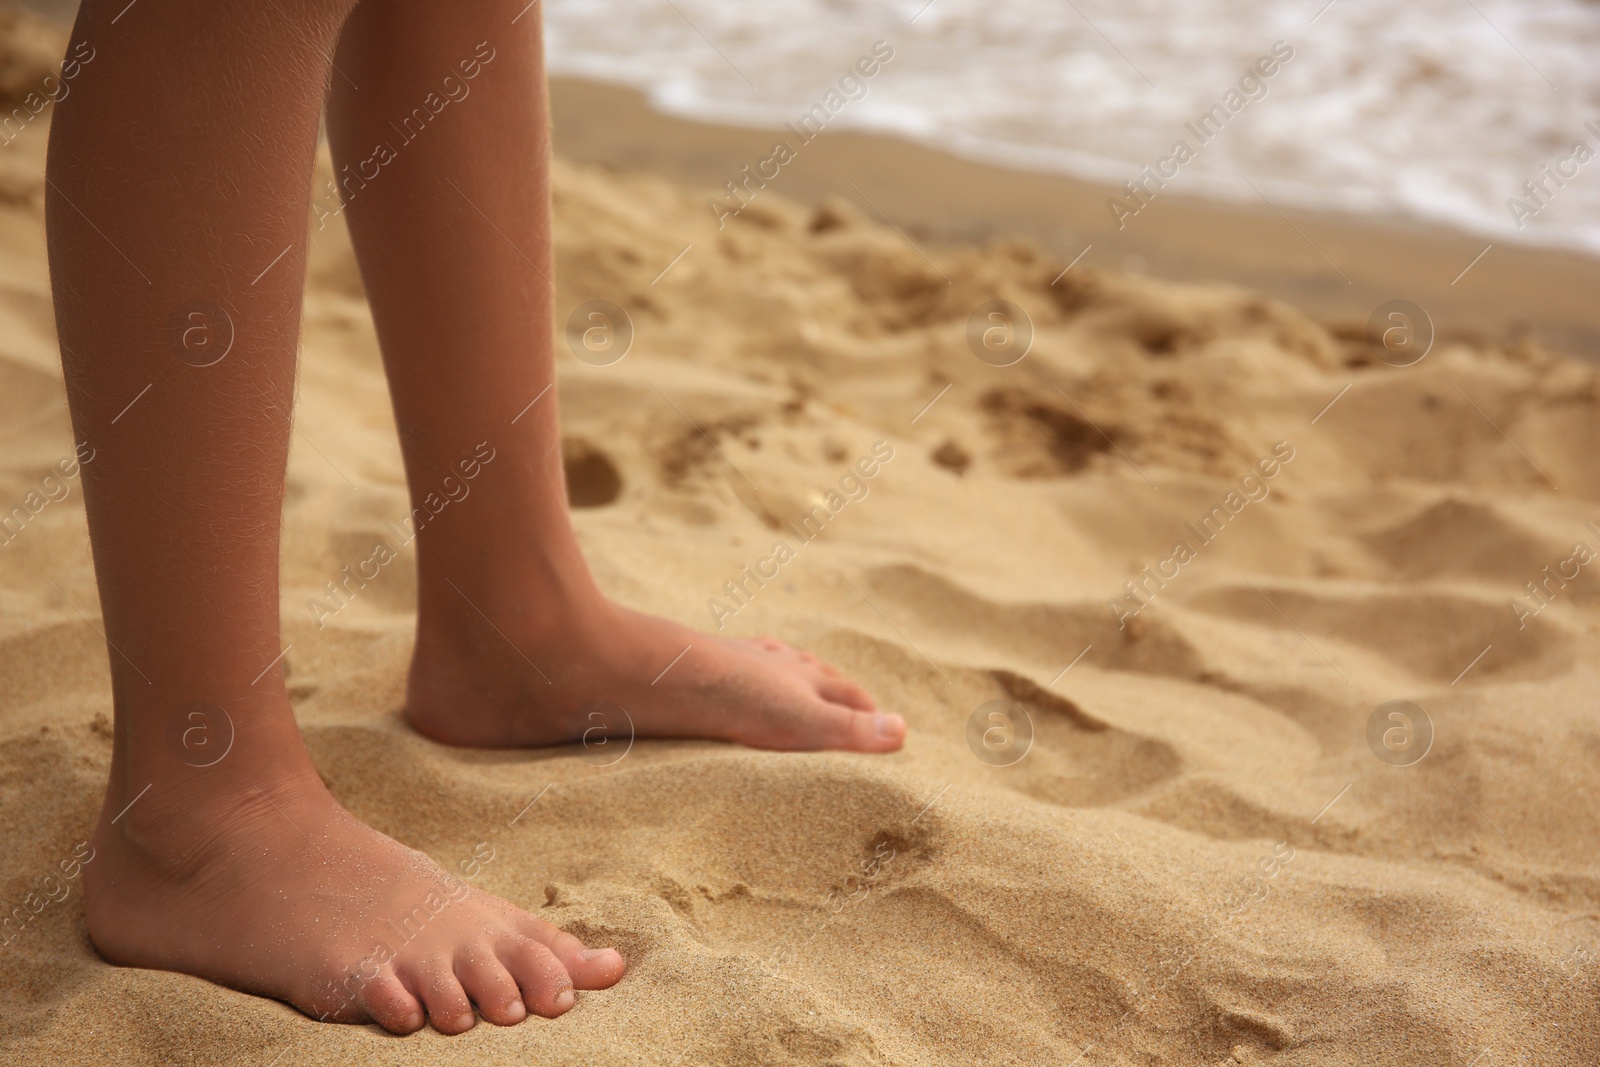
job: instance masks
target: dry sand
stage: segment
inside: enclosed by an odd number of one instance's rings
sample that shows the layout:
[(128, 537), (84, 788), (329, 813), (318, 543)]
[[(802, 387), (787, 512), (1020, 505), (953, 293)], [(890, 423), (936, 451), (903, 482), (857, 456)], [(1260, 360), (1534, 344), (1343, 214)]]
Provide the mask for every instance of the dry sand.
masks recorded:
[[(406, 729), (398, 716), (415, 599), (409, 549), (320, 630), (307, 603), (343, 566), (366, 558), (407, 508), (401, 467), (370, 319), (342, 230), (317, 234), (306, 303), (300, 398), (285, 513), (283, 614), (291, 695), (314, 757), (335, 795), (360, 817), (452, 867), (488, 843), (478, 883), (630, 958), (631, 974), (558, 1021), (396, 1040), (372, 1028), (316, 1025), (286, 1007), (177, 975), (108, 967), (87, 942), (76, 880), (0, 946), (0, 1058), (9, 1063), (1061, 1064), (1593, 1065), (1600, 1053), (1600, 731), (1596, 725), (1596, 559), (1521, 620), (1510, 604), (1600, 535), (1596, 370), (1534, 346), (1442, 341), (1415, 367), (1386, 366), (1353, 334), (1241, 287), (1169, 283), (1079, 266), (1023, 243), (926, 248), (842, 205), (815, 211), (771, 193), (718, 233), (699, 189), (562, 162), (556, 173), (560, 313), (599, 298), (627, 308), (637, 334), (627, 358), (606, 368), (558, 360), (578, 528), (603, 586), (624, 602), (706, 628), (711, 598), (784, 539), (795, 557), (726, 622), (727, 634), (775, 633), (836, 660), (912, 723), (906, 750), (890, 757), (771, 754), (700, 742), (510, 753), (443, 749)], [(91, 829), (109, 761), (109, 686), (77, 481), (0, 549), (0, 895), (19, 908)], [(0, 499), (9, 512), (71, 451), (42, 251), (43, 118), (0, 152)], [(1026, 308), (1037, 334), (1026, 359), (1003, 369), (978, 361), (964, 338), (970, 313), (994, 297)], [(1374, 708), (1399, 698), (1420, 704), (1435, 733), (1427, 756), (1407, 767), (1380, 761), (1366, 739)], [(968, 747), (968, 718), (996, 699), (1025, 710), (1035, 738), (1020, 762), (993, 766)], [(806, 544), (787, 529), (881, 440), (894, 458)], [(1123, 621), (1108, 604), (1148, 565), (1178, 572)], [(1263, 500), (1227, 496), (1274, 449), (1279, 459)], [(1185, 524), (1237, 504), (1210, 544)]]

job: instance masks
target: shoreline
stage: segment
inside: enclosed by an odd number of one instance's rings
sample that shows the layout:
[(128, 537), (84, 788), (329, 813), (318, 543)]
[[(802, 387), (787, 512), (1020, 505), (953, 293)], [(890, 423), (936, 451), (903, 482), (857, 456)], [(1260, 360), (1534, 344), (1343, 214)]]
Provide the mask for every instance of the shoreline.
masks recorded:
[(1149, 274), (1180, 281), (1229, 282), (1254, 288), (1299, 306), (1326, 322), (1360, 326), (1379, 305), (1394, 299), (1412, 300), (1427, 310), (1440, 336), (1475, 336), (1511, 343), (1530, 337), (1578, 356), (1600, 360), (1600, 260), (1576, 251), (1507, 244), (1427, 223), (1218, 202), (1164, 190), (1118, 231), (1106, 203), (1126, 194), (1115, 187), (1062, 175), (987, 164), (892, 135), (826, 130), (800, 145), (786, 132), (689, 120), (655, 110), (638, 89), (580, 78), (550, 77), (555, 151), (566, 160), (663, 175), (731, 204), (724, 184), (771, 157), (777, 137), (795, 149), (769, 187), (805, 204), (845, 197), (870, 216), (886, 218), (914, 239), (957, 244), (1024, 237), (1066, 262)]
[[(991, 164), (890, 133), (827, 129), (800, 145), (789, 131), (679, 117), (653, 108), (643, 91), (616, 83), (566, 75), (549, 77), (556, 154), (572, 161), (663, 175), (704, 191), (708, 200), (728, 195), (723, 184), (771, 159), (777, 138), (796, 149), (770, 187), (806, 205), (839, 196), (918, 239), (958, 245), (1024, 237), (1067, 262), (1190, 282), (1227, 282), (1253, 288), (1295, 305), (1344, 332), (1360, 327), (1377, 306), (1404, 299), (1426, 308), (1439, 336), (1514, 344), (1530, 337), (1567, 353), (1600, 362), (1600, 257), (1573, 249), (1514, 244), (1441, 224), (1392, 216), (1382, 217), (1225, 201), (1184, 194), (1180, 174), (1115, 227), (1111, 201), (1130, 203), (1126, 191), (1108, 183), (1025, 167)], [(20, 5), (66, 28), (75, 16), (76, 0), (21, 0)]]

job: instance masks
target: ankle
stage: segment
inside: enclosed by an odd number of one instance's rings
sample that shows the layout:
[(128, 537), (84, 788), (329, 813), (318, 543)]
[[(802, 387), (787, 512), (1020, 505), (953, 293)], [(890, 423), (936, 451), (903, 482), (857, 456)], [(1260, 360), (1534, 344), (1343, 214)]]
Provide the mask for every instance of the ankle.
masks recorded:
[(511, 651), (506, 642), (524, 649), (542, 646), (558, 636), (597, 631), (606, 626), (616, 607), (601, 593), (584, 568), (576, 574), (516, 573), (437, 576), (418, 590), (417, 654), (432, 653), (458, 658), (475, 659), (485, 652), (497, 657)]
[(524, 733), (524, 743), (550, 744), (566, 741), (582, 732), (584, 694), (620, 676), (620, 666), (609, 661), (626, 644), (631, 615), (595, 591), (590, 596), (515, 603), (504, 597), (480, 609), (455, 597), (467, 614), (420, 613), (408, 679), (405, 715), (411, 726), (425, 736), (446, 744), (496, 746), (513, 725)]
[[(234, 833), (277, 810), (304, 808), (305, 802), (331, 799), (303, 747), (275, 746), (268, 752), (253, 751), (249, 740), (259, 739), (259, 730), (249, 739), (234, 737), (234, 749), (213, 764), (201, 767), (182, 763), (143, 780), (123, 773), (112, 773), (94, 836), (95, 848), (130, 856), (139, 856), (163, 866), (185, 867), (199, 864), (212, 849), (224, 848)], [(128, 763), (145, 766), (157, 761), (145, 759)]]

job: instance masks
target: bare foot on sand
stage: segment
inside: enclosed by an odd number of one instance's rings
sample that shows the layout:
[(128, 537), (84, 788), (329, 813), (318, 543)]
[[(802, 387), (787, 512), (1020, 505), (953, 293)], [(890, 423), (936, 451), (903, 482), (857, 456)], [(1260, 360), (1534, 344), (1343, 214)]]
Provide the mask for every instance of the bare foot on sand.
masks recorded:
[(432, 860), (367, 827), (338, 805), (313, 773), (273, 784), (269, 777), (209, 804), (189, 794), (179, 810), (165, 810), (161, 796), (146, 797), (114, 825), (103, 819), (94, 841), (95, 859), (85, 867), (87, 920), (95, 946), (112, 963), (197, 974), (237, 989), (282, 1000), (321, 1020), (376, 1023), (395, 1033), (411, 1033), (429, 1022), (443, 1034), (458, 1034), (475, 1025), (474, 1009), (493, 1024), (514, 1025), (531, 1013), (552, 1018), (574, 1007), (574, 991), (607, 988), (623, 976), (624, 962), (615, 950), (597, 949), (446, 872)]
[[(394, 1031), (467, 1029), (476, 1011), (497, 1024), (567, 1010), (572, 991), (614, 984), (625, 964), (462, 882), (343, 811), (315, 775), (286, 696), (279, 582), (281, 519), (310, 217), (347, 222), (378, 335), (402, 442), (418, 568), (419, 628), (408, 713), (420, 730), (455, 745), (537, 745), (581, 738), (594, 700), (623, 706), (642, 735), (712, 737), (777, 748), (887, 751), (899, 747), (905, 726), (830, 668), (775, 641), (719, 641), (614, 606), (597, 592), (568, 516), (556, 398), (548, 112), (538, 12), (523, 1), (312, 0), (170, 5), (123, 22), (121, 0), (83, 0), (72, 49), (101, 47), (94, 71), (52, 110), (47, 222), (58, 332), (75, 433), (96, 452), (81, 472), (111, 669), (115, 720), (110, 779), (85, 888), (89, 933), (114, 963), (180, 971), (289, 1002), (319, 1019), (373, 1020)], [(324, 107), (337, 180), (313, 203), (309, 195)], [(227, 727), (223, 757), (190, 751), (192, 716)], [(418, 100), (467, 97), (474, 103), (415, 112)], [(428, 123), (425, 138), (399, 130), (397, 114)], [(367, 582), (344, 568), (351, 596)]]
[[(717, 638), (592, 597), (581, 607), (534, 613), (513, 608), (494, 621), (468, 605), (436, 625), (422, 620), (410, 676), (407, 718), (421, 733), (445, 743), (477, 747), (509, 747), (559, 744), (582, 740), (586, 731), (603, 730), (608, 738), (635, 736), (708, 738), (773, 749), (802, 750), (837, 749), (882, 753), (900, 748), (907, 728), (901, 716), (879, 710), (872, 698), (859, 686), (816, 657), (771, 638), (732, 640)], [(542, 626), (528, 623), (537, 613), (552, 621)], [(628, 713), (619, 723), (613, 704)]]

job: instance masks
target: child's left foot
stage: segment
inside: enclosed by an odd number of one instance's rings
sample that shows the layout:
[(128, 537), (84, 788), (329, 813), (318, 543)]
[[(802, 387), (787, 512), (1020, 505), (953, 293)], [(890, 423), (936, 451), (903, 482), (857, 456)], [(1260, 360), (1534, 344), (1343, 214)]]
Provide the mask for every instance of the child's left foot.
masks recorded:
[(461, 595), (460, 610), (421, 624), (409, 679), (407, 718), (416, 729), (437, 741), (471, 747), (518, 747), (552, 745), (605, 737), (611, 744), (631, 736), (717, 739), (770, 749), (887, 752), (901, 748), (907, 728), (901, 716), (882, 712), (863, 689), (811, 655), (770, 638), (731, 640), (714, 637), (598, 599), (580, 608), (539, 612), (547, 621), (530, 623), (533, 612), (520, 603), (510, 608), (474, 604)]

